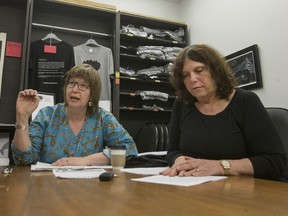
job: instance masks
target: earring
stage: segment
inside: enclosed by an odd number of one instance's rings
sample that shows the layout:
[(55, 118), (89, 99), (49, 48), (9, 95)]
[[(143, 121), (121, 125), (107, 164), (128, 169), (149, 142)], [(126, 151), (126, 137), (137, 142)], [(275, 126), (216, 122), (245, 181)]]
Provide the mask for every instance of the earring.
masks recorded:
[(93, 105), (92, 101), (89, 101), (88, 104), (89, 108), (90, 107)]

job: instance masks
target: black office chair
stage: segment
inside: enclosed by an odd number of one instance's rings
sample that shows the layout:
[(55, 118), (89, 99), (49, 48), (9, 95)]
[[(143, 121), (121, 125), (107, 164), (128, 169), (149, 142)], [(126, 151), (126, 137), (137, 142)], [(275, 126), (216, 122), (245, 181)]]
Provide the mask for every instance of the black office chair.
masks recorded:
[[(266, 109), (271, 118), (275, 125), (278, 131), (283, 143), (286, 152), (287, 158), (288, 156), (288, 109), (275, 107), (266, 107)], [(287, 168), (287, 174), (288, 172), (288, 166)], [(288, 178), (287, 180), (285, 179), (284, 181), (288, 181)]]

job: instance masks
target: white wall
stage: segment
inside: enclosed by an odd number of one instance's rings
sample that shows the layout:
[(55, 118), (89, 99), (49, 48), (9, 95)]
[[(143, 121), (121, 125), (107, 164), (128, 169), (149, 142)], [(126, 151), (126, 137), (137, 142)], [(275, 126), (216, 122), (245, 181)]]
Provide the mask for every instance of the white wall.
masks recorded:
[(169, 19), (177, 21), (181, 21), (180, 19), (181, 15), (179, 11), (179, 6), (178, 1), (180, 0), (92, 0), (92, 1), (116, 6), (117, 10), (123, 10), (144, 15), (156, 17)]
[(217, 48), (225, 56), (254, 44), (258, 43), (263, 84), (263, 88), (255, 90), (253, 90), (261, 99), (265, 106), (276, 106), (288, 108), (288, 92), (286, 89), (288, 85), (288, 69), (285, 67), (288, 62), (288, 15), (287, 11), (288, 5), (288, 0), (117, 0), (96, 0), (94, 1), (115, 5), (118, 10), (125, 10), (141, 14), (161, 17), (186, 22), (189, 28), (190, 44), (203, 43), (207, 43)]
[(208, 43), (217, 48), (225, 55), (227, 55), (254, 44), (258, 44), (263, 83), (263, 88), (254, 90), (261, 99), (265, 106), (278, 106), (288, 108), (288, 93), (287, 89), (288, 83), (288, 69), (285, 64), (288, 63), (288, 42), (288, 30), (287, 26), (288, 16), (287, 10), (288, 6), (288, 1), (284, 0), (191, 0), (186, 0), (180, 5), (181, 9), (182, 18), (188, 25), (190, 29), (190, 39), (191, 44), (200, 43)]

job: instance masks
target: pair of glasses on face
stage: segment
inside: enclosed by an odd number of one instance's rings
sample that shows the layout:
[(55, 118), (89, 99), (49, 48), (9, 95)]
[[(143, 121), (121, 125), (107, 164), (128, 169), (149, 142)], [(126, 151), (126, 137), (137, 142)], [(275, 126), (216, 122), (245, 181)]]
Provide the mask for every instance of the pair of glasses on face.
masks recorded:
[(76, 82), (77, 81), (69, 81), (67, 85), (67, 87), (72, 88), (76, 87), (74, 86), (77, 85), (78, 89), (81, 91), (86, 91), (90, 86), (89, 84)]

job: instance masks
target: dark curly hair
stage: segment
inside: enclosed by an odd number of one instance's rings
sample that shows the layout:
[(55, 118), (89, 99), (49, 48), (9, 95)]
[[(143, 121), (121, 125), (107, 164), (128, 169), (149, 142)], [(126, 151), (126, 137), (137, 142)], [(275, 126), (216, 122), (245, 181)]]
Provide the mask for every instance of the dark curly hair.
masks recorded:
[(225, 59), (217, 50), (210, 46), (205, 44), (198, 44), (189, 46), (180, 51), (174, 63), (171, 79), (172, 86), (175, 88), (178, 98), (185, 101), (189, 103), (193, 103), (197, 101), (197, 99), (189, 93), (184, 84), (182, 72), (183, 68), (186, 58), (199, 62), (203, 63), (207, 67), (210, 72), (212, 77), (215, 81), (216, 85), (216, 94), (219, 99), (229, 99), (229, 96), (237, 85), (236, 79), (234, 77), (231, 72), (231, 68)]
[(88, 116), (94, 114), (98, 112), (99, 104), (101, 89), (101, 82), (99, 73), (95, 68), (88, 64), (80, 64), (75, 66), (71, 69), (65, 74), (64, 97), (64, 101), (65, 105), (67, 105), (66, 96), (66, 90), (67, 85), (71, 78), (77, 77), (78, 78), (83, 78), (90, 86), (90, 90), (91, 94), (90, 98), (90, 102), (92, 102), (92, 106), (88, 106), (87, 108), (86, 115)]

